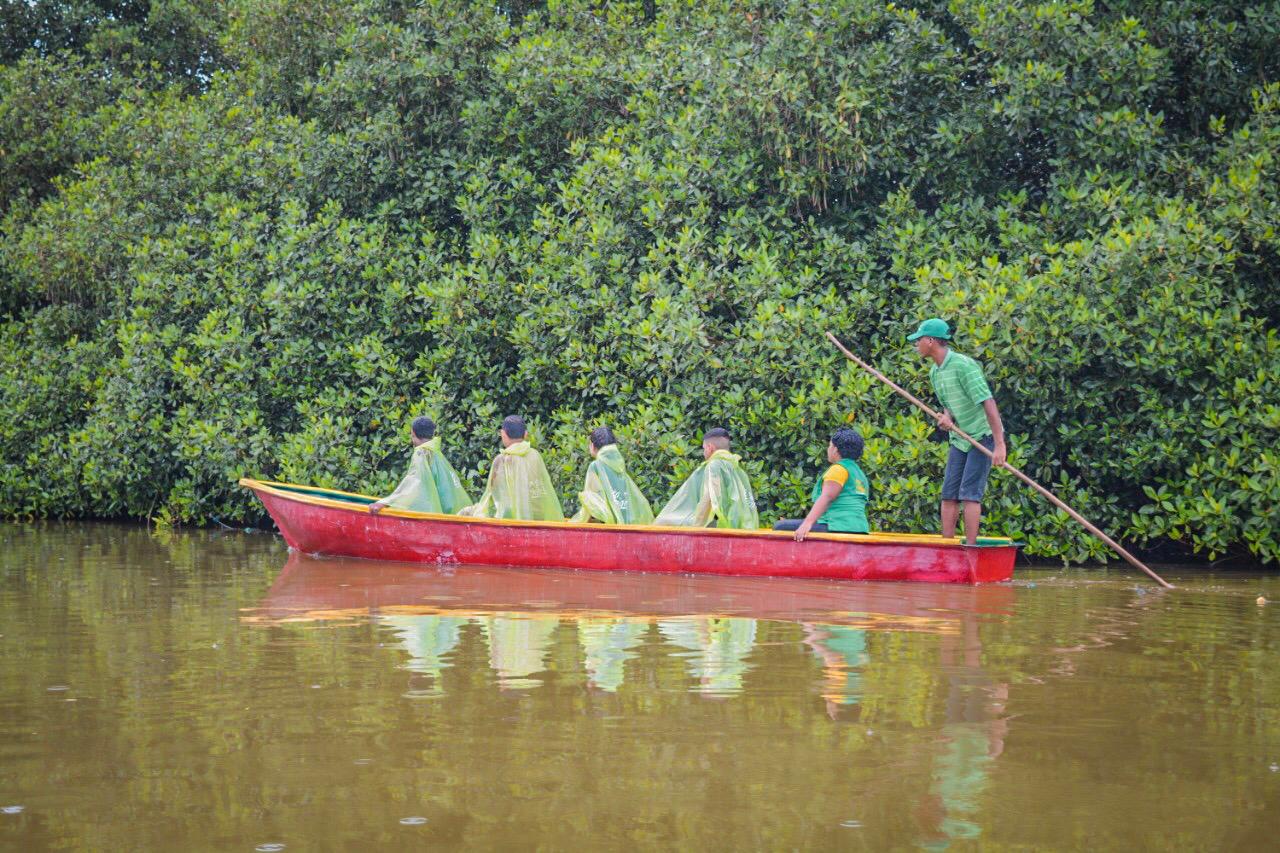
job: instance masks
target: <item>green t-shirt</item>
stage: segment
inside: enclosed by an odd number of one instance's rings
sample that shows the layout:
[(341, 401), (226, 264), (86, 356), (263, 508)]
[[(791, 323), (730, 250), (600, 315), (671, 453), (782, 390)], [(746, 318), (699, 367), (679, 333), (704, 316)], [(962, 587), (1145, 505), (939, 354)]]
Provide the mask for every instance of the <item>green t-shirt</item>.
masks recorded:
[(812, 500), (816, 501), (820, 495), (824, 481), (829, 480), (843, 484), (841, 491), (820, 518), (819, 522), (827, 524), (829, 532), (868, 533), (870, 526), (865, 512), (870, 490), (869, 481), (856, 462), (842, 458), (838, 463), (831, 465), (815, 485), (812, 492)]
[[(993, 397), (980, 365), (971, 357), (949, 350), (942, 364), (933, 366), (930, 371), (930, 378), (936, 395), (945, 410), (949, 412), (957, 427), (978, 441), (992, 434), (983, 405), (985, 401)], [(971, 449), (971, 445), (953, 433), (950, 438), (950, 445), (965, 452)]]

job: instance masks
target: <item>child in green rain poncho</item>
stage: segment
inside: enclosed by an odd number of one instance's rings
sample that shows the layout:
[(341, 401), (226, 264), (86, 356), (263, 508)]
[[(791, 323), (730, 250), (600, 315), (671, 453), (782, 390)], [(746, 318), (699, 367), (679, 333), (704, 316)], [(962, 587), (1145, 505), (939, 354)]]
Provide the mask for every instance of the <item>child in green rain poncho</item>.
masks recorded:
[(729, 452), (730, 436), (724, 428), (713, 428), (704, 435), (702, 444), (705, 461), (686, 481), (657, 516), (655, 523), (659, 525), (748, 529), (758, 529), (759, 521), (753, 491), (747, 476), (740, 463), (741, 456)]
[(411, 440), (414, 448), (408, 470), (397, 487), (391, 494), (369, 506), (369, 512), (376, 514), (386, 507), (438, 514), (455, 514), (471, 502), (455, 471), (441, 451), (441, 438), (435, 435), (436, 424), (428, 417), (418, 417), (411, 423)]
[(519, 416), (509, 416), (503, 420), (500, 432), (503, 449), (494, 460), (490, 470), (487, 486), (478, 503), (464, 509), (458, 514), (477, 517), (548, 521), (563, 521), (564, 517), (560, 502), (556, 495), (547, 470), (539, 454), (526, 439), (526, 424)]
[(614, 435), (608, 427), (599, 427), (590, 434), (589, 449), (594, 460), (589, 464), (583, 489), (579, 494), (581, 507), (572, 520), (576, 522), (598, 521), (607, 524), (652, 524), (654, 517), (650, 504), (625, 470), (625, 464)]

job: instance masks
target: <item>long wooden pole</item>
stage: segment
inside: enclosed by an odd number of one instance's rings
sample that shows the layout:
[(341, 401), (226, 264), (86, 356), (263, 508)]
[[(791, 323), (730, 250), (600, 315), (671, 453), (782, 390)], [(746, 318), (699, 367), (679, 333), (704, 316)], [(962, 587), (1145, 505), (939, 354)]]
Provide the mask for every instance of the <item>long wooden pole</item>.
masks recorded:
[[(1005, 462), (1000, 466), (1037, 491), (1049, 501), (1074, 519), (1128, 562), (1144, 572), (1165, 588), (1174, 588), (1170, 584), (1116, 542), (1047, 489), (1013, 466)], [(850, 352), (829, 330), (826, 335), (845, 356), (884, 383), (936, 421), (940, 415), (913, 395), (889, 379), (882, 373)], [(987, 456), (993, 458), (995, 454), (956, 426), (953, 431)]]

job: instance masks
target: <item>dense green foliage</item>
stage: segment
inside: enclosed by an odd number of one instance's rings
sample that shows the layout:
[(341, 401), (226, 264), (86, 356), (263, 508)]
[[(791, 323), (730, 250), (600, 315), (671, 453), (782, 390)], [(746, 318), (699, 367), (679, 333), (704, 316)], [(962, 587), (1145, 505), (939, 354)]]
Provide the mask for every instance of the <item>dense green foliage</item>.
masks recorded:
[[(1011, 459), (1105, 527), (1145, 544), (1280, 560), (1280, 288), (1280, 7), (1273, 3), (1142, 2), (725, 2), (491, 4), (243, 0), (231, 3), (37, 3), (44, 16), (5, 24), (0, 81), (0, 405), (0, 507), (11, 514), (159, 517), (184, 522), (257, 520), (261, 511), (234, 481), (247, 474), (375, 492), (389, 487), (408, 454), (407, 420), (422, 412), (439, 419), (450, 455), (475, 491), (493, 453), (496, 418), (524, 412), (563, 496), (575, 494), (586, 465), (585, 432), (603, 422), (620, 432), (634, 477), (658, 506), (696, 462), (697, 437), (708, 425), (729, 425), (758, 487), (765, 519), (802, 511), (830, 429), (850, 420), (867, 434), (875, 528), (934, 529), (942, 454), (920, 416), (844, 362), (821, 336), (827, 328), (923, 395), (928, 370), (903, 340), (914, 319), (940, 313), (959, 324), (958, 348), (984, 362), (1012, 436)], [(1027, 538), (1031, 553), (1074, 561), (1108, 553), (1008, 478), (994, 476), (988, 526)]]

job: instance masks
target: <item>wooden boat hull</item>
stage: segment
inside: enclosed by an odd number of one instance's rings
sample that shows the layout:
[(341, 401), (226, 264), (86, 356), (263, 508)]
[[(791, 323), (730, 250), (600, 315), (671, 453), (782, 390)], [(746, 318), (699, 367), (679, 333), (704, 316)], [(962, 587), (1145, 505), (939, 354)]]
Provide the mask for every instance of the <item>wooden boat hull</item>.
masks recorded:
[(1009, 540), (985, 540), (977, 547), (965, 547), (959, 539), (909, 534), (813, 534), (803, 543), (794, 542), (791, 533), (645, 526), (614, 526), (467, 518), (387, 509), (374, 516), (366, 508), (373, 498), (309, 487), (244, 479), (239, 482), (259, 496), (290, 547), (306, 553), (419, 563), (559, 568), (585, 570), (657, 572), (976, 584), (1010, 580), (1018, 547)]

